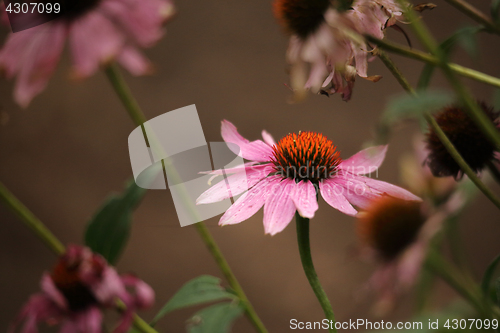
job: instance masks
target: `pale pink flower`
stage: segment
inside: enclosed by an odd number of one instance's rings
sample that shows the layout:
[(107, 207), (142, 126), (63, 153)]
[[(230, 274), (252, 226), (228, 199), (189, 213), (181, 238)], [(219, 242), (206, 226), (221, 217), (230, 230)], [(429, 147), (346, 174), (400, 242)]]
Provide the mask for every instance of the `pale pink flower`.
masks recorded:
[[(116, 300), (120, 299), (128, 308), (122, 315), (121, 321), (113, 332), (118, 333), (127, 332), (131, 325), (133, 318), (133, 312), (137, 309), (145, 308), (151, 306), (154, 301), (154, 292), (149, 285), (132, 275), (118, 275), (114, 268), (108, 265), (104, 258), (85, 247), (73, 245), (67, 247), (66, 253), (61, 256), (52, 273), (44, 273), (41, 282), (41, 292), (32, 296), (22, 309), (9, 331), (14, 332), (19, 325), (24, 322), (21, 333), (38, 333), (38, 323), (43, 322), (49, 325), (60, 325), (60, 333), (97, 333), (101, 332), (103, 317), (102, 309), (116, 307)], [(126, 288), (132, 288), (134, 293), (129, 292)]]
[(116, 60), (133, 75), (142, 75), (151, 71), (151, 63), (140, 53), (139, 48), (150, 47), (162, 37), (164, 23), (174, 12), (171, 0), (71, 0), (64, 3), (65, 16), (38, 26), (9, 35), (0, 53), (0, 67), (10, 79), (17, 76), (14, 92), (14, 100), (25, 108), (37, 94), (44, 90), (59, 61), (67, 40), (71, 51), (74, 77), (81, 78), (90, 76), (102, 65)]
[(341, 13), (331, 7), (329, 0), (274, 0), (275, 15), (280, 19), (291, 34), (287, 55), (287, 61), (290, 65), (290, 76), (291, 86), (295, 93), (295, 100), (303, 99), (308, 90), (330, 94), (339, 93), (346, 102), (350, 99), (356, 75), (374, 82), (380, 80), (380, 76), (368, 76), (367, 71), (369, 54), (372, 50), (359, 35), (369, 34), (379, 38), (383, 38), (385, 29), (402, 19), (402, 12), (393, 0), (355, 0), (351, 9)]
[(296, 134), (289, 134), (276, 143), (267, 131), (262, 132), (264, 141), (258, 140), (250, 142), (241, 136), (233, 124), (224, 120), (222, 124), (222, 136), (225, 142), (237, 145), (240, 149), (238, 155), (252, 162), (234, 168), (209, 172), (214, 175), (233, 174), (227, 178), (228, 187), (224, 180), (211, 187), (197, 199), (197, 204), (207, 204), (217, 202), (242, 193), (247, 189), (225, 213), (220, 220), (219, 225), (236, 224), (248, 219), (264, 206), (264, 227), (266, 233), (273, 235), (283, 230), (291, 221), (296, 211), (303, 217), (312, 218), (318, 208), (317, 193), (318, 188), (324, 200), (331, 206), (348, 215), (357, 215), (357, 209), (365, 209), (372, 200), (385, 194), (410, 201), (420, 201), (420, 198), (401, 188), (388, 183), (366, 177), (362, 175), (375, 172), (384, 160), (387, 146), (372, 147), (361, 151), (346, 160), (342, 160), (336, 146), (322, 134), (311, 132), (300, 132)]

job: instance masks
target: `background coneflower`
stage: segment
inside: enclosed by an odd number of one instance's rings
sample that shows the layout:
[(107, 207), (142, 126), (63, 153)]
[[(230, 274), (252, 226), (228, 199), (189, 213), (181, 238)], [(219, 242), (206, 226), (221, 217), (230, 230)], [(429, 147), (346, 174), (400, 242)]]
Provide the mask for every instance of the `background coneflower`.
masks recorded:
[[(466, 162), (475, 172), (479, 172), (485, 167), (487, 162), (493, 160), (495, 157), (496, 148), (486, 137), (476, 125), (472, 119), (465, 113), (462, 106), (457, 105), (453, 105), (445, 108), (435, 116), (436, 121)], [(456, 179), (460, 179), (464, 175), (459, 166), (441, 142), (434, 130), (430, 128), (426, 136), (426, 142), (429, 153), (426, 162), (435, 177), (441, 177), (452, 176)], [(479, 105), (490, 120), (494, 123), (498, 125), (498, 113), (481, 101)]]

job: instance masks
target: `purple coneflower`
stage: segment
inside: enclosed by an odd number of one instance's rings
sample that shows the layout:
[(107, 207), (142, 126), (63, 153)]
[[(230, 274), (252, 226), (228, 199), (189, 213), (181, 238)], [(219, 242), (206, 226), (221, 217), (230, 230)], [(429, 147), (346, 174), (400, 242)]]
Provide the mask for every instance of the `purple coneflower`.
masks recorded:
[[(135, 309), (150, 307), (154, 301), (154, 291), (143, 281), (132, 275), (125, 275), (119, 276), (115, 269), (109, 266), (103, 257), (84, 247), (72, 245), (68, 247), (66, 253), (60, 257), (52, 272), (44, 274), (41, 280), (41, 292), (34, 295), (30, 298), (21, 311), (9, 332), (14, 332), (19, 325), (24, 322), (21, 333), (38, 333), (37, 324), (44, 321), (47, 325), (60, 325), (60, 333), (101, 333), (103, 317), (102, 309), (116, 307), (116, 300), (119, 299), (125, 303), (127, 310), (122, 314), (122, 318), (114, 332), (118, 333), (127, 332), (131, 325)], [(131, 287), (134, 291), (133, 295), (126, 289)]]
[(357, 209), (365, 209), (373, 199), (385, 195), (412, 201), (421, 201), (418, 197), (399, 187), (363, 176), (376, 171), (384, 159), (387, 146), (372, 147), (361, 151), (346, 160), (342, 160), (336, 146), (324, 135), (313, 132), (303, 132), (289, 134), (276, 143), (270, 134), (263, 130), (264, 141), (258, 140), (250, 142), (241, 136), (233, 124), (224, 120), (222, 124), (222, 136), (225, 142), (237, 145), (240, 149), (240, 156), (252, 162), (231, 169), (211, 171), (212, 174), (235, 173), (227, 178), (230, 189), (223, 180), (204, 192), (197, 200), (197, 204), (207, 204), (217, 202), (242, 193), (249, 188), (225, 213), (218, 224), (223, 225), (239, 223), (249, 218), (264, 205), (264, 227), (266, 233), (273, 235), (283, 230), (291, 221), (296, 211), (303, 217), (312, 218), (318, 208), (317, 189), (329, 205), (348, 215), (357, 215)]
[(152, 66), (137, 48), (142, 47), (149, 47), (159, 40), (163, 34), (162, 26), (167, 19), (171, 17), (174, 11), (170, 0), (72, 0), (63, 2), (64, 15), (60, 18), (32, 28), (15, 33), (11, 33), (0, 52), (0, 67), (10, 79), (17, 76), (14, 92), (14, 100), (25, 108), (37, 94), (44, 90), (59, 61), (66, 41), (68, 41), (73, 63), (73, 76), (78, 77), (89, 77), (103, 64), (116, 60), (130, 72), (135, 75), (141, 75), (150, 72)]

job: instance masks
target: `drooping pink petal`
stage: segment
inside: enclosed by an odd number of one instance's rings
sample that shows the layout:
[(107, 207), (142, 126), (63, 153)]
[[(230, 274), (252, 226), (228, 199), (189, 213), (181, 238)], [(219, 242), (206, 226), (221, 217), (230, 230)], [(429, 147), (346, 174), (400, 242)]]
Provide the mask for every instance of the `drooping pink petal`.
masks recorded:
[(283, 180), (279, 177), (275, 176), (268, 186), (272, 189), (267, 196), (264, 207), (264, 219), (263, 221), (266, 234), (274, 235), (282, 231), (292, 220), (296, 210), (295, 205), (290, 195), (295, 189), (295, 181), (287, 178)]
[(120, 299), (128, 306), (132, 305), (132, 300), (129, 294), (126, 290), (122, 282), (120, 277), (114, 268), (107, 266), (102, 273), (102, 279), (98, 283), (94, 283), (88, 287), (92, 288), (91, 289), (95, 298), (102, 304), (109, 306), (113, 305), (116, 297)]
[(62, 309), (67, 309), (68, 307), (66, 299), (64, 296), (55, 285), (51, 277), (48, 273), (46, 273), (42, 276), (41, 283), (40, 281), (42, 291), (55, 303)]
[(296, 189), (290, 194), (293, 201), (298, 212), (302, 217), (309, 218), (313, 218), (315, 213), (318, 208), (318, 203), (316, 197), (316, 187), (309, 181), (302, 181), (296, 184)]
[(222, 121), (221, 131), (222, 137), (225, 142), (236, 144), (240, 148), (239, 152), (234, 150), (229, 146), (232, 151), (245, 159), (253, 161), (264, 162), (268, 162), (272, 155), (272, 151), (271, 147), (262, 141), (257, 140), (250, 142), (239, 134), (236, 128), (233, 124), (226, 120)]
[(66, 35), (66, 28), (62, 23), (50, 22), (49, 23), (19, 32), (11, 34), (3, 48), (0, 52), (0, 68), (5, 69), (7, 76), (12, 77), (17, 74), (18, 75), (14, 90), (14, 98), (18, 104), (23, 107), (27, 107), (33, 98), (42, 91), (44, 90), (58, 63), (62, 52)]
[(332, 179), (336, 184), (342, 186), (344, 189), (343, 195), (351, 204), (361, 209), (367, 209), (370, 205), (372, 201), (380, 196), (380, 192), (372, 190), (363, 182), (356, 179), (350, 175), (343, 177), (340, 173), (339, 176)]
[(356, 176), (359, 180), (364, 182), (370, 189), (398, 198), (405, 200), (416, 201), (422, 201), (422, 199), (408, 191), (400, 187), (393, 185), (389, 183), (377, 180), (362, 176)]
[(135, 43), (143, 47), (150, 47), (155, 43), (163, 36), (164, 32), (162, 28), (163, 23), (174, 14), (174, 6), (170, 1), (160, 0), (130, 0), (126, 1), (120, 0), (108, 0), (101, 3), (101, 8), (107, 15), (115, 18), (121, 29), (127, 32)]
[(133, 75), (137, 76), (149, 74), (153, 71), (151, 62), (140, 52), (131, 46), (125, 46), (119, 54), (117, 59), (119, 63)]
[(103, 318), (101, 310), (98, 307), (92, 306), (87, 309), (87, 310), (77, 313), (74, 318), (74, 323), (78, 330), (77, 332), (94, 333), (101, 333), (102, 320)]
[(23, 307), (14, 321), (10, 326), (8, 332), (10, 333), (14, 333), (21, 322), (25, 321), (23, 327), (21, 330), (22, 333), (38, 333), (37, 323), (41, 322), (50, 318), (56, 320), (62, 315), (64, 310), (58, 308), (56, 304), (48, 297), (44, 294), (40, 293), (32, 296)]
[(126, 286), (133, 289), (135, 293), (134, 307), (139, 308), (147, 308), (153, 305), (155, 298), (155, 294), (153, 289), (146, 283), (137, 277), (131, 274), (125, 274), (121, 276), (122, 283)]
[(225, 213), (221, 218), (219, 222), (220, 226), (239, 223), (251, 217), (263, 206), (270, 189), (270, 180), (276, 178), (272, 177), (268, 177), (259, 182), (247, 192), (242, 195), (236, 201)]
[(320, 181), (320, 192), (323, 198), (329, 205), (338, 210), (348, 215), (352, 215), (353, 216), (357, 214), (357, 212), (349, 202), (344, 195), (344, 188), (336, 183), (330, 179)]
[(262, 136), (264, 140), (264, 142), (271, 146), (271, 147), (275, 145), (276, 145), (276, 143), (271, 134), (269, 133), (265, 130), (262, 131)]
[(128, 332), (130, 327), (131, 327), (133, 320), (133, 315), (134, 313), (130, 310), (126, 310), (122, 315), (120, 319), (121, 319), (119, 325), (114, 329), (113, 333), (124, 333)]
[(388, 145), (382, 145), (364, 149), (347, 159), (342, 161), (338, 168), (356, 174), (367, 174), (376, 171), (383, 161), (385, 157), (387, 151)]
[(266, 165), (260, 165), (260, 166), (249, 169), (245, 172), (240, 172), (223, 179), (219, 182), (200, 195), (196, 201), (196, 204), (207, 204), (221, 201), (228, 198), (237, 196), (252, 187), (260, 180), (269, 174)]
[(98, 69), (100, 65), (109, 62), (119, 55), (125, 42), (123, 34), (119, 32), (112, 22), (99, 12), (94, 11), (76, 20), (71, 24), (70, 33), (70, 47), (72, 52), (75, 72), (76, 76), (81, 77), (86, 77), (91, 75)]

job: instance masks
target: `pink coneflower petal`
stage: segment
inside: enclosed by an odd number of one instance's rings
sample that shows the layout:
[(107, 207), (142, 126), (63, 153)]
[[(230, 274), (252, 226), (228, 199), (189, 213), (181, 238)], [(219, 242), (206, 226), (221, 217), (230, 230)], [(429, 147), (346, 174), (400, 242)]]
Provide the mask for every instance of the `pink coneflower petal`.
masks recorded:
[(278, 176), (272, 176), (268, 186), (271, 188), (266, 199), (264, 209), (264, 217), (263, 222), (266, 235), (267, 234), (274, 235), (279, 232), (281, 232), (292, 220), (296, 210), (295, 205), (290, 195), (294, 191), (295, 187), (294, 180), (288, 179), (283, 180)]
[(363, 182), (367, 185), (372, 189), (391, 196), (405, 200), (414, 201), (422, 201), (422, 199), (408, 191), (400, 187), (393, 185), (389, 183), (361, 176), (354, 176), (359, 180)]
[(266, 178), (259, 182), (247, 192), (242, 195), (225, 213), (221, 218), (219, 222), (219, 225), (237, 224), (251, 217), (263, 206), (269, 191), (268, 186), (271, 178)]
[(119, 0), (108, 0), (102, 3), (102, 7), (104, 12), (109, 15), (116, 18), (122, 29), (128, 32), (136, 43), (143, 47), (150, 47), (160, 39), (163, 35), (163, 30), (159, 28), (165, 19), (172, 14), (173, 10), (172, 5), (164, 1), (154, 0), (143, 1), (139, 0), (131, 0), (127, 1)]
[[(251, 142), (240, 135), (234, 125), (225, 119), (222, 123), (221, 134), (225, 142), (236, 144), (240, 148), (238, 155), (244, 158), (244, 159), (261, 162), (268, 162), (270, 157), (272, 154), (272, 150), (270, 146), (260, 140), (256, 140)], [(238, 152), (231, 149), (236, 153)]]
[(155, 294), (153, 290), (150, 286), (140, 279), (134, 275), (126, 274), (121, 276), (122, 283), (127, 287), (132, 288), (135, 292), (135, 304), (137, 308), (147, 308), (153, 305), (155, 298)]
[(344, 169), (351, 172), (360, 174), (356, 171), (366, 170), (368, 172), (361, 173), (364, 174), (369, 173), (377, 170), (380, 166), (385, 158), (388, 146), (386, 145), (381, 145), (364, 149), (347, 159), (342, 161), (339, 166), (340, 169)]
[(320, 183), (320, 192), (323, 198), (329, 205), (338, 210), (348, 215), (355, 216), (358, 212), (354, 208), (349, 202), (344, 195), (344, 191), (343, 187), (337, 184), (331, 180), (326, 180)]
[(270, 133), (269, 133), (265, 130), (262, 131), (262, 136), (264, 140), (264, 142), (271, 146), (274, 146), (276, 143), (274, 139)]
[(78, 314), (74, 321), (75, 326), (78, 330), (75, 332), (96, 333), (101, 333), (101, 327), (103, 318), (101, 310), (97, 307), (90, 307), (89, 309), (83, 312)]
[(73, 56), (75, 70), (75, 74), (79, 77), (86, 77), (91, 75), (97, 70), (99, 65), (110, 61), (115, 58), (119, 54), (124, 43), (124, 37), (110, 20), (98, 12), (92, 12), (73, 22), (70, 29), (70, 46)]
[(123, 49), (117, 58), (118, 62), (133, 75), (138, 76), (147, 74), (152, 72), (152, 67), (151, 63), (147, 58), (143, 56), (141, 52), (136, 49), (132, 47), (128, 46)]
[(259, 165), (248, 169), (246, 172), (241, 172), (230, 176), (211, 187), (206, 191), (196, 200), (196, 204), (207, 204), (221, 201), (228, 198), (236, 196), (255, 185), (260, 180), (270, 173), (266, 170), (269, 166), (265, 165)]
[(62, 293), (58, 290), (49, 274), (45, 273), (42, 277), (40, 284), (41, 286), (42, 291), (54, 302), (60, 307), (64, 309), (68, 307), (67, 302)]
[(56, 23), (48, 23), (48, 24), (26, 30), (10, 35), (4, 47), (0, 53), (0, 68), (5, 69), (8, 78), (18, 75), (14, 90), (14, 98), (19, 105), (25, 108), (37, 94), (44, 90), (48, 82), (56, 67), (63, 49), (66, 33), (63, 25)]
[(313, 218), (315, 213), (318, 209), (318, 203), (316, 197), (316, 187), (309, 181), (301, 181), (296, 184), (296, 189), (290, 194), (293, 201), (299, 214), (303, 217), (308, 218)]

